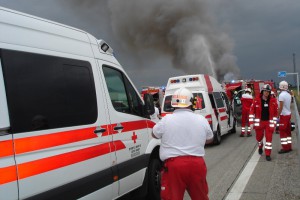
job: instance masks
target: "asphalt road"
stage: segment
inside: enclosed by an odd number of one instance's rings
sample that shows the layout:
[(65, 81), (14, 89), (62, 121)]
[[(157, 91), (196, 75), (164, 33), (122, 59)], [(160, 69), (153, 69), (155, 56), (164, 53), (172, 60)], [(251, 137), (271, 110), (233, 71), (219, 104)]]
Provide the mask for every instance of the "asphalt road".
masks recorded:
[[(206, 147), (206, 154), (205, 158), (208, 170), (207, 179), (209, 187), (209, 196), (210, 200), (220, 200), (224, 198), (237, 177), (241, 172), (244, 166), (250, 158), (252, 154), (256, 149), (256, 143), (254, 131), (252, 131), (252, 137), (239, 137), (240, 131), (240, 127), (237, 128), (237, 133), (233, 134), (229, 134), (222, 137), (222, 141), (220, 145), (211, 145)], [(184, 200), (190, 200), (189, 196), (186, 194)]]
[[(209, 200), (222, 200), (230, 189), (236, 179), (241, 172), (244, 166), (250, 158), (254, 150), (256, 150), (256, 143), (254, 131), (252, 131), (253, 137), (239, 137), (240, 127), (237, 127), (237, 133), (233, 134), (228, 134), (222, 137), (222, 141), (220, 145), (207, 145), (205, 149), (206, 153), (205, 159), (208, 171), (207, 179), (209, 186)], [(184, 200), (190, 200), (189, 196), (186, 192)], [(120, 200), (129, 200), (126, 196), (119, 199)], [(130, 199), (134, 198), (131, 195)]]

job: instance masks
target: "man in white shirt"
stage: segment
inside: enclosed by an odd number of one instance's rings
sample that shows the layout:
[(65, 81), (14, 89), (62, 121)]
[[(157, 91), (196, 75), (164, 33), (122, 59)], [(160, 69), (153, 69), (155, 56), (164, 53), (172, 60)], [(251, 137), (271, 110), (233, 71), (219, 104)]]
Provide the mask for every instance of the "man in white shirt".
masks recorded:
[(159, 109), (155, 106), (154, 107), (155, 111), (154, 114), (150, 115), (151, 120), (155, 122), (156, 124), (161, 118), (159, 113)]
[(279, 84), (279, 88), (281, 92), (278, 98), (279, 104), (278, 114), (279, 116), (279, 132), (281, 140), (282, 149), (278, 152), (280, 154), (287, 153), (291, 151), (292, 151), (292, 146), (291, 127), (291, 121), (290, 123), (291, 117), (291, 111), (290, 107), (291, 103), (291, 96), (289, 92), (288, 91), (288, 83), (285, 81), (281, 81)]
[[(242, 115), (241, 132), (240, 137), (244, 137), (245, 133), (247, 133), (247, 137), (248, 137), (252, 136), (251, 131), (251, 127), (249, 121), (249, 114), (251, 106), (253, 102), (253, 98), (251, 94), (251, 92), (252, 92), (250, 88), (246, 88), (244, 93), (241, 98), (242, 108)], [(247, 130), (246, 128), (247, 125)]]
[(161, 161), (164, 161), (164, 166), (161, 172), (161, 199), (182, 200), (186, 189), (193, 200), (204, 200), (208, 199), (208, 186), (206, 180), (206, 175), (207, 171), (205, 162), (203, 158), (205, 154), (204, 148), (205, 144), (213, 142), (213, 133), (207, 120), (203, 116), (193, 113), (192, 110), (193, 95), (187, 88), (181, 88), (176, 91), (172, 97), (171, 105), (175, 108), (174, 113), (166, 116), (155, 125), (153, 129), (153, 137), (161, 139), (160, 154)]

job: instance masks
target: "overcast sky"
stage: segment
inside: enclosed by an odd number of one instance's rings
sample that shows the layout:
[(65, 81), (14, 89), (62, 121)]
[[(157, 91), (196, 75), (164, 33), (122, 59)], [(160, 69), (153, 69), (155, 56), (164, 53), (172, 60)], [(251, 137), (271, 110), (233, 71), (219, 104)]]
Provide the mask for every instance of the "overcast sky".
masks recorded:
[[(232, 78), (272, 80), (278, 82), (285, 79), (277, 77), (278, 71), (294, 72), (293, 59), (293, 53), (295, 53), (296, 73), (300, 67), (300, 0), (253, 0), (249, 1), (233, 0), (104, 0), (49, 0), (45, 1), (37, 0), (0, 0), (0, 6), (16, 10), (72, 26), (87, 31), (99, 39), (105, 39), (113, 48), (117, 58), (139, 90), (145, 85), (158, 86), (166, 85), (168, 77), (187, 74), (205, 73), (215, 76), (219, 81)], [(294, 84), (294, 77), (290, 75), (285, 78), (289, 83)]]

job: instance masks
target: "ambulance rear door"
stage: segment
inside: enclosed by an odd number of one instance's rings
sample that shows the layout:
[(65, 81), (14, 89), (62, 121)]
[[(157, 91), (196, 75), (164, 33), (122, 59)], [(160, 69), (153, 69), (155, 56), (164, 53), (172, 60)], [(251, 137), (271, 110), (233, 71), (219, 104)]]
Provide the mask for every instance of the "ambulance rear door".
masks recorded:
[(216, 114), (217, 112), (217, 116), (219, 123), (219, 124), (221, 135), (226, 134), (228, 131), (228, 117), (229, 117), (226, 111), (227, 111), (222, 96), (220, 92), (214, 92), (212, 93), (215, 103), (216, 106), (215, 110)]
[(18, 194), (17, 171), (16, 164), (14, 158), (13, 139), (12, 135), (9, 131), (10, 124), (9, 120), (7, 103), (3, 75), (2, 71), (1, 58), (0, 59), (0, 108), (1, 106), (0, 115), (0, 199), (5, 199), (9, 200), (14, 199), (18, 199)]
[(234, 121), (233, 112), (232, 108), (229, 101), (228, 97), (225, 92), (221, 92), (222, 97), (226, 110), (226, 112), (228, 116), (228, 128), (231, 129), (232, 129)]
[(244, 88), (243, 90), (238, 91), (234, 96), (232, 101), (233, 113), (234, 115), (238, 126), (241, 126), (242, 110), (242, 105), (241, 98), (242, 96), (245, 92)]

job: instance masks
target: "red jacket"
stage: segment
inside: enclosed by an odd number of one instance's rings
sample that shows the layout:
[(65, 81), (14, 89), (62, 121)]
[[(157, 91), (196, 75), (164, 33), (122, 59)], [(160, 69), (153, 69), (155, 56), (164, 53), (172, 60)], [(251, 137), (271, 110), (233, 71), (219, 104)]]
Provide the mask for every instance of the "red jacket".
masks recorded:
[[(254, 124), (254, 129), (259, 128), (260, 126), (262, 108), (261, 97), (256, 97), (258, 98), (255, 98), (252, 105), (250, 109), (249, 117), (249, 121), (250, 125), (253, 124)], [(278, 110), (278, 106), (276, 98), (270, 97), (269, 106), (268, 104), (269, 110), (269, 127), (274, 129), (276, 126)]]
[(253, 100), (252, 96), (248, 94), (248, 95), (243, 94), (241, 98), (242, 108), (242, 112), (249, 112), (251, 106), (253, 102)]

